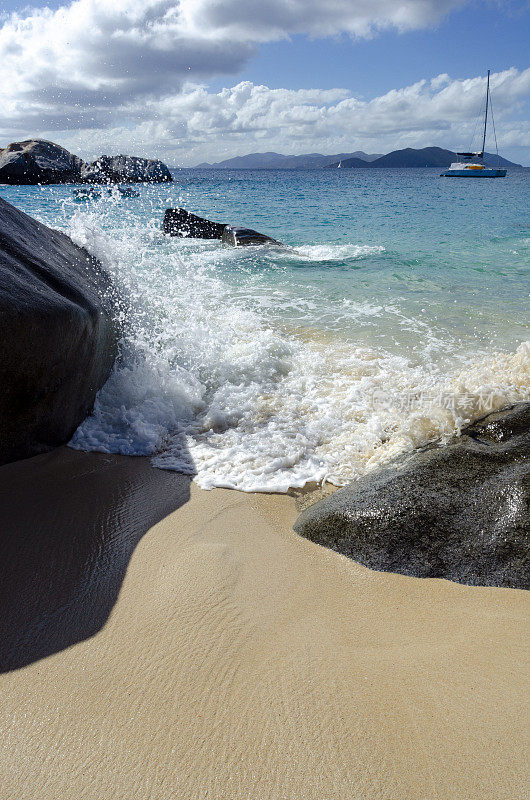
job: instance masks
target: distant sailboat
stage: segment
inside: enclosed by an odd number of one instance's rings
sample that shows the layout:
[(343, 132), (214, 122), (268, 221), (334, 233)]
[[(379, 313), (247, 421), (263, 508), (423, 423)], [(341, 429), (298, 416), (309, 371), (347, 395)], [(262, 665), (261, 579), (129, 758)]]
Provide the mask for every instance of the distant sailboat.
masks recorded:
[(486, 100), (482, 142), (482, 149), (478, 152), (462, 152), (457, 154), (462, 160), (458, 162), (452, 163), (447, 171), (441, 173), (441, 177), (477, 177), (484, 178), (505, 177), (507, 172), (506, 168), (497, 168), (491, 167), (483, 163), (488, 117), (488, 110), (491, 106), (490, 83), (490, 70), (488, 70), (487, 77)]
[(337, 168), (342, 168), (342, 160), (338, 163)]

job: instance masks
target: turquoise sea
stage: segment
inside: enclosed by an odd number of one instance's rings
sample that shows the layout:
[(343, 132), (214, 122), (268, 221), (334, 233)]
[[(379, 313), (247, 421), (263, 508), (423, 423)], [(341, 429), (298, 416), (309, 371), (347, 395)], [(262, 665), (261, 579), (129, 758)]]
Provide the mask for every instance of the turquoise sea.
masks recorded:
[[(155, 465), (194, 473), (200, 486), (280, 491), (312, 481), (346, 482), (403, 452), (459, 430), (468, 421), (530, 394), (530, 250), (529, 201), (530, 170), (510, 171), (506, 179), (488, 180), (441, 179), (437, 169), (401, 170), (224, 171), (175, 169), (173, 185), (139, 186), (140, 198), (126, 199), (112, 195), (80, 203), (73, 200), (72, 187), (0, 187), (0, 196), (47, 224), (62, 229), (104, 262), (130, 304), (119, 364), (98, 398), (93, 414), (77, 431), (71, 444), (81, 449), (152, 455)], [(291, 249), (265, 248), (234, 249), (217, 242), (168, 238), (159, 231), (165, 207), (180, 206), (216, 221), (253, 227), (286, 243)]]

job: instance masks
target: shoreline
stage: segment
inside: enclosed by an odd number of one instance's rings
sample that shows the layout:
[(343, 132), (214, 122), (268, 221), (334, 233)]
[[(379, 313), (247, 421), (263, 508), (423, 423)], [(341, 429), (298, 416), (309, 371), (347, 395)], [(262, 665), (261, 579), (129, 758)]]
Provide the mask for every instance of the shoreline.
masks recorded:
[(1, 467), (4, 569), (19, 593), (3, 595), (10, 602), (13, 669), (0, 675), (3, 704), (0, 714), (6, 745), (0, 779), (6, 795), (18, 797), (144, 800), (184, 797), (246, 800), (374, 798), (448, 800), (523, 797), (526, 792), (524, 626), (529, 600), (522, 590), (476, 587), (373, 571), (296, 535), (291, 528), (297, 513), (294, 496), (199, 488), (186, 476), (154, 468), (145, 457), (110, 456), (64, 449)]

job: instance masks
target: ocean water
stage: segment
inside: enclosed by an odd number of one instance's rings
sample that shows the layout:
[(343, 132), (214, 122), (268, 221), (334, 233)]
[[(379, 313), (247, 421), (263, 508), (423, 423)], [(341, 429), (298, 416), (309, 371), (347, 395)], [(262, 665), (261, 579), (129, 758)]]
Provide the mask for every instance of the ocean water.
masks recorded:
[[(93, 415), (78, 428), (70, 445), (79, 449), (151, 456), (155, 466), (192, 473), (201, 487), (224, 486), (243, 490), (284, 491), (315, 480), (344, 484), (403, 452), (459, 431), (464, 424), (490, 411), (530, 396), (530, 235), (528, 213), (529, 171), (510, 172), (504, 180), (442, 180), (437, 169), (411, 170), (226, 171), (176, 170), (173, 185), (139, 186), (140, 198), (127, 199), (104, 195), (99, 201), (74, 202), (71, 187), (0, 187), (0, 196), (49, 225), (63, 230), (103, 261), (128, 300), (129, 312), (118, 364), (98, 395)], [(167, 206), (180, 206), (213, 220), (253, 227), (286, 243), (291, 249), (264, 247), (236, 249), (217, 242), (165, 237), (159, 229)]]

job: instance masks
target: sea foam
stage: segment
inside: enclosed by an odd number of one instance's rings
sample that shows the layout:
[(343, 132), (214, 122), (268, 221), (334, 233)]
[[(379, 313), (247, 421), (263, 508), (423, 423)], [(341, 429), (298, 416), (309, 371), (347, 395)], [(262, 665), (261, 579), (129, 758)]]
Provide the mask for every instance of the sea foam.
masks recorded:
[[(408, 315), (394, 304), (356, 302), (341, 299), (327, 308), (317, 297), (298, 297), (281, 276), (293, 255), (252, 252), (163, 237), (153, 221), (142, 225), (108, 219), (99, 211), (74, 213), (68, 224), (69, 235), (103, 261), (126, 297), (130, 308), (118, 363), (98, 395), (92, 415), (77, 429), (70, 446), (86, 450), (151, 456), (154, 466), (191, 473), (202, 488), (227, 487), (248, 491), (286, 491), (310, 481), (327, 480), (340, 485), (410, 449), (456, 432), (467, 422), (528, 395), (530, 379), (530, 343), (522, 343), (515, 352), (455, 352), (421, 316)], [(334, 330), (333, 323), (342, 313), (350, 324), (375, 325), (389, 319), (421, 339), (422, 347), (402, 351), (362, 337), (345, 339)], [(312, 260), (357, 259), (384, 252), (384, 246), (352, 245), (299, 247), (301, 255)], [(268, 284), (253, 281), (253, 275), (274, 271)]]

